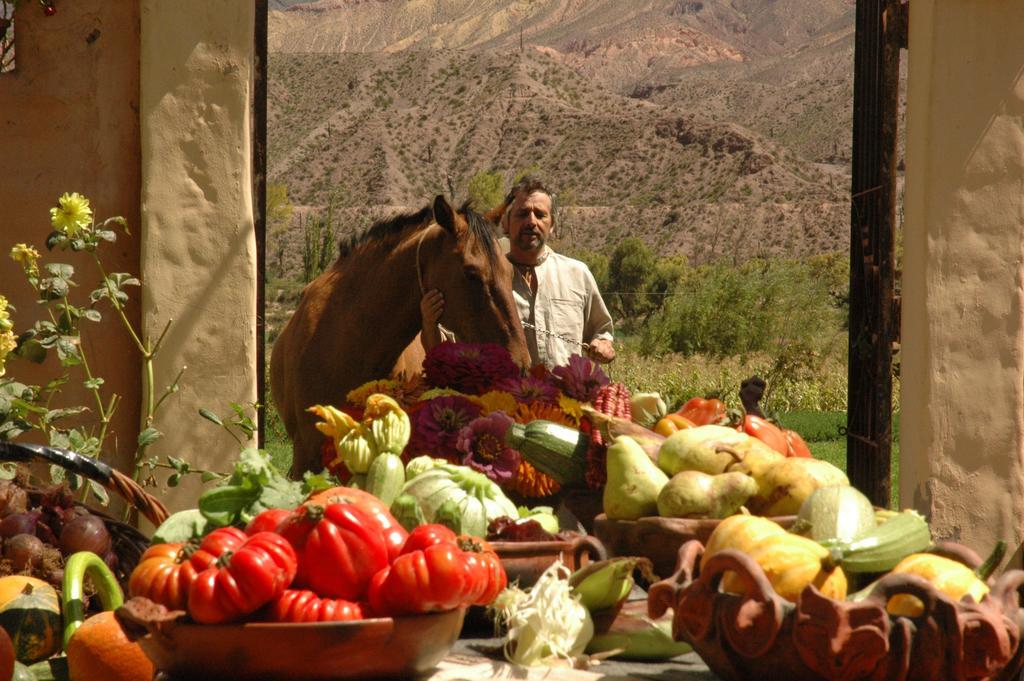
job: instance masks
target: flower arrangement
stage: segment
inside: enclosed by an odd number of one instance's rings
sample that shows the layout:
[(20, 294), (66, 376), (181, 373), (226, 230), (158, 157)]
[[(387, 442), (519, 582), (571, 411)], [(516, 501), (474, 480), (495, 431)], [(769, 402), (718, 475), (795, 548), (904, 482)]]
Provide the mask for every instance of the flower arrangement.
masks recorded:
[[(346, 403), (334, 410), (345, 414), (354, 422), (362, 419), (365, 401), (375, 393), (387, 394), (408, 413), (411, 429), (409, 442), (402, 456), (405, 460), (424, 455), (468, 466), (490, 478), (505, 490), (526, 497), (545, 497), (560, 491), (559, 483), (533, 466), (505, 441), (511, 423), (526, 423), (541, 419), (576, 428), (582, 426), (582, 403), (592, 398), (609, 380), (596, 364), (582, 356), (573, 356), (567, 366), (550, 371), (539, 365), (523, 376), (506, 349), (499, 345), (443, 342), (426, 354), (423, 374), (405, 381), (375, 380), (353, 390), (346, 396)], [(328, 437), (323, 446), (323, 459), (328, 471), (344, 479), (353, 472), (340, 465), (345, 457), (339, 455), (334, 439)]]

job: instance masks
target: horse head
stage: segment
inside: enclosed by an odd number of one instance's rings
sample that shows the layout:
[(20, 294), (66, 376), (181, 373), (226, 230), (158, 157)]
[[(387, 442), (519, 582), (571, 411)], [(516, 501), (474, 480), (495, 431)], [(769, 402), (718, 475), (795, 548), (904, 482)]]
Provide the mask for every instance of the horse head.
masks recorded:
[(511, 265), (500, 250), (495, 225), (466, 205), (456, 210), (439, 194), (433, 203), (434, 221), (447, 233), (443, 245), (433, 251), (429, 260), (423, 263), (422, 284), (425, 290), (436, 288), (444, 294), (445, 305), (441, 323), (456, 334), (460, 341), (482, 343), (496, 343), (508, 348), (516, 363), (525, 368), (530, 366), (530, 357), (512, 291), (513, 273)]

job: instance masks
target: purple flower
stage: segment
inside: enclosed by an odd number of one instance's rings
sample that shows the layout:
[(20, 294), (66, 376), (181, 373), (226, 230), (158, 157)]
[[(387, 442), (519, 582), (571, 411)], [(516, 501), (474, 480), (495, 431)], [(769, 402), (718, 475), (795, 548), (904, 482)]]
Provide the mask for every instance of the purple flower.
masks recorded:
[(539, 402), (553, 404), (557, 403), (558, 391), (556, 387), (545, 381), (532, 376), (525, 376), (505, 379), (498, 384), (497, 389), (512, 394), (518, 402), (529, 403)]
[(458, 436), (456, 446), (464, 455), (462, 463), (483, 474), (492, 480), (499, 483), (510, 480), (520, 466), (520, 453), (507, 445), (505, 439), (507, 431), (513, 420), (503, 412), (497, 411), (486, 416), (478, 417), (461, 430)]
[(423, 364), (427, 382), (433, 387), (450, 388), (469, 394), (482, 394), (493, 388), (497, 382), (505, 378), (518, 376), (520, 371), (506, 348), (497, 344), (476, 344), (445, 341), (438, 345), (427, 353)]
[(464, 397), (458, 396), (445, 396), (432, 399), (422, 404), (410, 414), (412, 433), (409, 447), (416, 453), (456, 460), (462, 457), (455, 445), (460, 431), (481, 413), (482, 408)]
[(578, 354), (572, 354), (567, 365), (556, 367), (551, 371), (561, 382), (562, 391), (568, 396), (581, 402), (592, 402), (601, 388), (609, 384), (610, 380), (597, 363)]

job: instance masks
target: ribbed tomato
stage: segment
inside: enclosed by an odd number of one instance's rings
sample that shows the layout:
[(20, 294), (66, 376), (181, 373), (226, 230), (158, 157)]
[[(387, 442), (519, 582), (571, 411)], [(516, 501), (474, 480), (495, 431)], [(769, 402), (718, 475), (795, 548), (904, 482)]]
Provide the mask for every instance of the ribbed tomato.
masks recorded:
[(143, 596), (172, 610), (186, 610), (189, 589), (198, 574), (212, 565), (220, 555), (239, 546), (246, 538), (245, 534), (236, 528), (230, 527), (216, 530), (207, 536), (201, 544), (162, 543), (151, 546), (144, 552), (129, 579), (129, 592), (131, 596)]
[(423, 549), (400, 555), (392, 564), (374, 575), (368, 591), (369, 604), (374, 614), (383, 615), (421, 614), (431, 612), (452, 610), (462, 605), (468, 605), (479, 590), (478, 580), (481, 574), (472, 568), (463, 552), (452, 542), (444, 541)]
[(214, 565), (199, 573), (190, 586), (188, 598), (188, 612), (195, 621), (205, 624), (215, 624), (236, 621), (254, 612), (281, 595), (294, 579), (297, 566), (296, 554), (289, 542), (277, 533), (261, 532), (247, 538), (240, 546), (221, 555)]
[(435, 524), (427, 524), (418, 526), (412, 530), (402, 548), (401, 554), (409, 553), (427, 548), (432, 545), (446, 541), (454, 543), (457, 539), (457, 535), (449, 528), (443, 525), (434, 523)]
[(478, 537), (463, 535), (458, 538), (458, 546), (463, 551), (471, 573), (471, 588), (468, 598), (470, 605), (489, 605), (507, 587), (507, 575), (499, 557), (487, 541)]
[(268, 620), (279, 622), (303, 622), (348, 621), (362, 620), (364, 616), (361, 604), (342, 599), (322, 598), (312, 591), (289, 589), (268, 606)]
[(355, 505), (375, 520), (379, 526), (387, 546), (389, 561), (394, 559), (400, 552), (407, 537), (408, 533), (392, 515), (387, 505), (377, 497), (362, 490), (346, 487), (335, 487), (312, 495), (305, 501), (303, 505), (320, 506), (326, 506), (337, 503), (342, 503)]
[(276, 531), (279, 525), (293, 513), (292, 509), (267, 509), (255, 516), (248, 524), (245, 529), (246, 535), (252, 535), (262, 531)]

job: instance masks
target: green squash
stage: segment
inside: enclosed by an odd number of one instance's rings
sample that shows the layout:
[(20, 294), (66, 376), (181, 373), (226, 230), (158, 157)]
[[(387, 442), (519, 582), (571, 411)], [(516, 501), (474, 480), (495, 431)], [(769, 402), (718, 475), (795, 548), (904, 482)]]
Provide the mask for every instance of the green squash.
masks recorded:
[(40, 585), (26, 584), (22, 593), (0, 607), (0, 624), (9, 634), (14, 645), (16, 658), (19, 662), (30, 664), (48, 658), (61, 650), (61, 640), (62, 623), (58, 596), (55, 589), (48, 585)]

